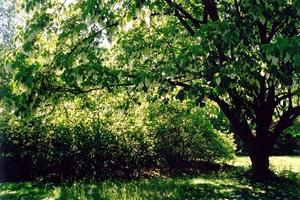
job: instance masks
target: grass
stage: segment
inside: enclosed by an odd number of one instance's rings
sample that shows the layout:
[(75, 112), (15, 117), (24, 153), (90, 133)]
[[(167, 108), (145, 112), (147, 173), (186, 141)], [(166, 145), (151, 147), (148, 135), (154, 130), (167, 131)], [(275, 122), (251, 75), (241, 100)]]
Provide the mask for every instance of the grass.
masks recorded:
[[(294, 174), (293, 180), (286, 179), (276, 180), (265, 184), (259, 183), (253, 183), (243, 177), (241, 168), (230, 170), (223, 172), (206, 174), (194, 176), (186, 176), (167, 178), (157, 178), (128, 181), (108, 180), (101, 182), (76, 182), (71, 184), (49, 185), (42, 185), (31, 182), (13, 183), (4, 183), (0, 184), (0, 200), (18, 199), (29, 200), (42, 199), (46, 200), (59, 199), (59, 200), (68, 199), (132, 199), (223, 199), (299, 199), (300, 195), (299, 185), (299, 181), (300, 163), (300, 157), (271, 157), (271, 163), (275, 171), (283, 176), (288, 177), (292, 174)], [(233, 164), (242, 167), (247, 167), (249, 163), (246, 157), (238, 157)]]
[[(272, 156), (271, 158), (270, 156), (270, 161), (271, 169), (276, 172), (279, 173), (285, 171), (290, 171), (296, 173), (300, 173), (300, 156)], [(238, 156), (231, 164), (236, 165), (234, 166), (250, 167), (251, 162), (250, 161), (249, 157), (243, 156)]]

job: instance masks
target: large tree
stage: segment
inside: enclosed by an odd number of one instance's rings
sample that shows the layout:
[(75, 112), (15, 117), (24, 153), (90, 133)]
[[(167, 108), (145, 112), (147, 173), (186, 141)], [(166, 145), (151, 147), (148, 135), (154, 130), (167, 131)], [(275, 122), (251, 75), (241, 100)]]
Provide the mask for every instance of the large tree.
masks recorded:
[(25, 30), (19, 34), (19, 50), (12, 53), (10, 59), (5, 62), (10, 63), (15, 78), (11, 83), (12, 94), (10, 98), (19, 111), (28, 111), (43, 102), (63, 96), (67, 93), (78, 94), (103, 89), (112, 90), (120, 85), (131, 91), (142, 89), (147, 92), (157, 93), (164, 98), (169, 91), (178, 91), (177, 98), (193, 98), (201, 106), (206, 99), (214, 101), (225, 114), (232, 126), (232, 130), (245, 144), (252, 162), (253, 176), (258, 177), (265, 177), (270, 174), (269, 165), (270, 150), (281, 133), (293, 124), (294, 120), (300, 115), (299, 97), (300, 59), (300, 0), (294, 0), (190, 0), (186, 1), (176, 0), (140, 0), (108, 1), (84, 0), (70, 4), (60, 1), (27, 0), (24, 5), (25, 10), (31, 14)]

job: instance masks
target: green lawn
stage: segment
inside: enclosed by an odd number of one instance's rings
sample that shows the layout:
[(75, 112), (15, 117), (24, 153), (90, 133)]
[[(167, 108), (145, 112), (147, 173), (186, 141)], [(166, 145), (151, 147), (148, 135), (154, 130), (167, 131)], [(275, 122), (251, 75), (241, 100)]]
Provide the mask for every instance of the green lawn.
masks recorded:
[[(295, 173), (300, 173), (300, 156), (273, 156), (271, 157), (270, 158), (270, 163), (272, 170), (276, 172), (281, 173), (285, 171), (291, 171)], [(249, 157), (242, 156), (238, 156), (233, 162), (230, 163), (236, 166), (250, 167), (250, 161)]]
[[(187, 176), (167, 178), (157, 178), (132, 181), (114, 181), (110, 180), (102, 182), (92, 182), (88, 183), (79, 182), (71, 184), (49, 185), (40, 185), (29, 182), (17, 183), (4, 183), (0, 184), (0, 200), (17, 199), (31, 200), (40, 199), (48, 200), (53, 199), (275, 199), (299, 199), (300, 195), (299, 177), (300, 167), (300, 157), (272, 157), (271, 161), (275, 171), (283, 176), (292, 178), (290, 180), (284, 179), (278, 180), (263, 184), (256, 183), (252, 183), (248, 180), (243, 178), (240, 174), (242, 170), (233, 170), (217, 173), (211, 173), (203, 175), (193, 176)], [(234, 165), (246, 167), (248, 163), (246, 157), (238, 157)]]

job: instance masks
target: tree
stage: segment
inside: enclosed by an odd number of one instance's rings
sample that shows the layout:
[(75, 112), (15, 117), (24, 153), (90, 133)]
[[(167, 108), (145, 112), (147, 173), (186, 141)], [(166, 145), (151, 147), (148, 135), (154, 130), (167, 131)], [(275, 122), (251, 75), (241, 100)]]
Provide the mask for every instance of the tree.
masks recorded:
[(87, 0), (67, 5), (58, 1), (50, 2), (29, 0), (23, 7), (34, 16), (28, 22), (26, 30), (18, 35), (24, 47), (13, 53), (9, 61), (14, 72), (14, 79), (11, 84), (13, 94), (11, 98), (18, 107), (18, 111), (28, 111), (43, 102), (63, 96), (67, 93), (78, 94), (103, 89), (110, 91), (117, 87), (122, 86), (129, 90), (142, 90), (155, 93), (166, 100), (171, 92), (176, 88), (181, 88), (176, 96), (180, 99), (193, 98), (201, 106), (205, 100), (209, 99), (217, 104), (229, 120), (233, 131), (245, 144), (252, 162), (253, 177), (263, 178), (270, 176), (269, 163), (270, 151), (279, 135), (292, 124), (300, 114), (299, 98), (300, 52), (300, 0), (243, 0), (232, 0), (216, 1), (212, 0), (192, 1), (169, 0), (161, 1), (140, 0), (132, 1), (99, 1)]

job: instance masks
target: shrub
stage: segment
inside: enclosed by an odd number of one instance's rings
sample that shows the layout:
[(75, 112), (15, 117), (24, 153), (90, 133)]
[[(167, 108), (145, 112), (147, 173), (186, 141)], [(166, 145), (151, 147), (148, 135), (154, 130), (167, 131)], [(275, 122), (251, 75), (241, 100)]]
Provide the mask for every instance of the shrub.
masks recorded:
[(180, 102), (170, 102), (168, 105), (155, 103), (150, 105), (146, 103), (126, 109), (118, 109), (114, 108), (114, 112), (108, 111), (102, 112), (101, 117), (93, 118), (94, 114), (74, 112), (73, 116), (68, 115), (69, 120), (62, 120), (61, 112), (57, 112), (60, 117), (51, 121), (44, 118), (34, 118), (29, 121), (24, 119), (16, 118), (3, 118), (0, 126), (1, 154), (1, 179), (26, 179), (41, 178), (55, 180), (60, 180), (91, 177), (100, 178), (117, 177), (134, 178), (142, 169), (160, 166), (166, 166), (173, 167), (185, 161), (203, 161), (210, 162), (227, 160), (234, 156), (234, 147), (231, 136), (223, 134), (215, 130), (202, 109), (193, 107)]
[(48, 127), (30, 128), (24, 125), (16, 125), (13, 127), (2, 128), (0, 133), (1, 137), (1, 149), (2, 159), (6, 159), (3, 167), (1, 179), (13, 179), (28, 178), (28, 179), (40, 177), (54, 180), (93, 177), (103, 178), (106, 177), (121, 177), (130, 178), (140, 169), (150, 162), (149, 149), (148, 144), (144, 143), (145, 138), (141, 138), (135, 133), (121, 134), (117, 135), (108, 131), (105, 127), (99, 128), (92, 125), (84, 125), (80, 124), (73, 127), (56, 126)]
[(151, 109), (150, 116), (150, 121), (153, 133), (156, 135), (156, 150), (167, 164), (171, 166), (178, 166), (181, 162), (188, 161), (199, 161), (199, 160), (208, 162), (223, 161), (234, 158), (235, 148), (232, 135), (228, 134), (223, 134), (215, 129), (213, 127), (203, 109), (174, 102), (166, 105), (159, 105)]

